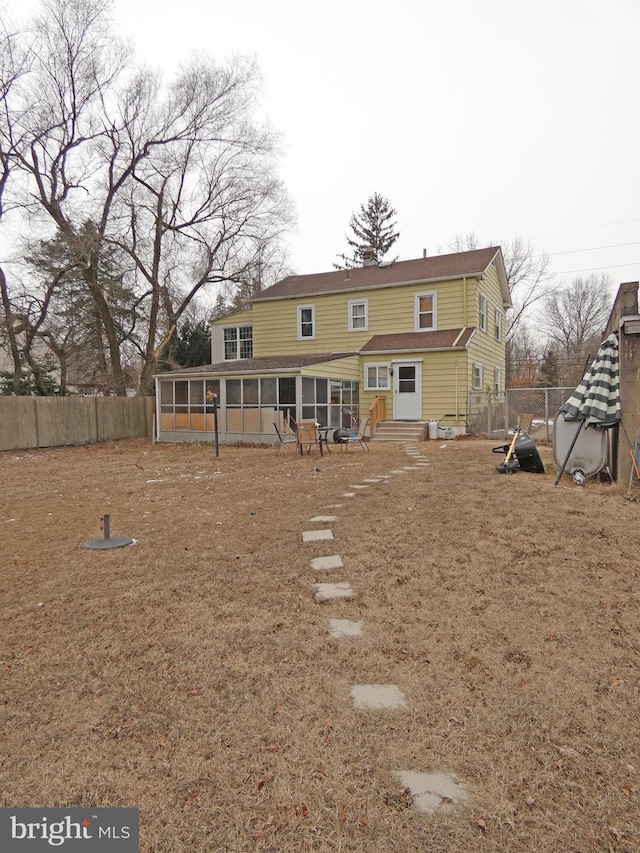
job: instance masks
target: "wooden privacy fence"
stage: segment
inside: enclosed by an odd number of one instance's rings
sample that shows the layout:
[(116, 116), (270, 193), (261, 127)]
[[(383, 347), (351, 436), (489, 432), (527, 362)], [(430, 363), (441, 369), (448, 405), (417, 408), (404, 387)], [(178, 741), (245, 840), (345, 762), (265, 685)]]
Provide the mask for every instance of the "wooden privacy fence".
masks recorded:
[(11, 450), (87, 444), (116, 439), (144, 437), (152, 438), (153, 430), (154, 399), (150, 397), (142, 398), (98, 397), (0, 397), (0, 450)]

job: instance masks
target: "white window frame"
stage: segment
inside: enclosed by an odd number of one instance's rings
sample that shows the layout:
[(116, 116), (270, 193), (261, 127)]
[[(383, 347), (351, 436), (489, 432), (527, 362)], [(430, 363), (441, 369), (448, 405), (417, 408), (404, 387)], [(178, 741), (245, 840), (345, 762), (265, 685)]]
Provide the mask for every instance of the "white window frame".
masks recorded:
[(502, 393), (502, 367), (494, 367), (494, 393), (499, 397)]
[[(308, 304), (306, 305), (301, 305), (297, 307), (297, 340), (304, 341), (315, 340), (316, 335), (315, 304)], [(306, 310), (311, 310), (311, 322), (312, 335), (302, 335), (302, 312)]]
[[(415, 295), (414, 312), (414, 327), (416, 332), (437, 331), (437, 292), (433, 291), (421, 292)], [(425, 297), (432, 297), (432, 316), (433, 322), (431, 327), (420, 327), (420, 299)]]
[(487, 331), (488, 316), (488, 303), (486, 295), (481, 293), (480, 295), (479, 310), (479, 321), (480, 329), (483, 333)]
[[(250, 324), (240, 324), (236, 325), (223, 327), (223, 355), (225, 361), (238, 360), (245, 358), (249, 358), (253, 357), (253, 326)], [(241, 356), (242, 341), (247, 340), (246, 338), (242, 339), (240, 337), (240, 329), (251, 328), (251, 344), (252, 356)], [(235, 355), (232, 359), (227, 357), (227, 344), (232, 342), (226, 339), (226, 333), (231, 330), (235, 330)]]
[(495, 337), (498, 342), (502, 342), (502, 313), (500, 309), (496, 309), (495, 314)]
[[(362, 332), (368, 330), (368, 299), (361, 299), (359, 300), (351, 300), (348, 304), (348, 328), (349, 332)], [(357, 306), (364, 306), (364, 317), (359, 317), (356, 319), (364, 319), (364, 326), (354, 326), (354, 308)]]
[[(389, 391), (391, 386), (391, 377), (389, 373), (390, 364), (388, 362), (384, 363), (370, 363), (372, 362), (364, 364), (365, 377), (365, 390), (385, 391)], [(369, 384), (369, 368), (376, 368), (376, 374), (377, 384), (373, 385)], [(383, 386), (379, 384), (380, 370), (386, 370), (387, 385)]]
[(483, 364), (478, 362), (473, 364), (473, 390), (477, 390), (481, 391), (483, 387)]

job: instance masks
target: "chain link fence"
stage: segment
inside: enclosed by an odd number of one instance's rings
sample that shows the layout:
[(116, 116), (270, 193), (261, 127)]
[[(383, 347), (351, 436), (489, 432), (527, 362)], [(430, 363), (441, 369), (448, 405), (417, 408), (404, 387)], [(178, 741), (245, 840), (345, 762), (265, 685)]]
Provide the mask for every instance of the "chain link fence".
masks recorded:
[(468, 431), (473, 434), (504, 435), (517, 426), (519, 414), (528, 414), (533, 416), (533, 423), (530, 431), (533, 438), (550, 442), (553, 437), (553, 424), (559, 408), (571, 395), (575, 389), (575, 386), (552, 388), (521, 388), (509, 389), (503, 394), (497, 395), (492, 392), (472, 392), (469, 397)]

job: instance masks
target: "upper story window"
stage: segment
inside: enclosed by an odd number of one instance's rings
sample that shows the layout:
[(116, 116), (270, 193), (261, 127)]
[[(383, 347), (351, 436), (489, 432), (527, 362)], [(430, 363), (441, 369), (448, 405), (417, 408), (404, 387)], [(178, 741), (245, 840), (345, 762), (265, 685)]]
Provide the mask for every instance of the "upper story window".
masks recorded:
[(308, 305), (306, 306), (299, 306), (297, 310), (297, 340), (315, 339), (315, 305)]
[(237, 327), (228, 327), (224, 328), (224, 356), (225, 360), (249, 359), (253, 357), (253, 345), (252, 326), (239, 326)]
[(415, 331), (430, 330), (436, 330), (437, 326), (437, 298), (436, 293), (427, 293), (417, 294), (415, 304)]
[(496, 309), (495, 316), (495, 337), (498, 342), (502, 341), (502, 312), (498, 309)]
[(487, 330), (487, 298), (484, 294), (480, 294), (479, 315), (479, 324), (481, 331), (486, 332)]
[(362, 300), (356, 301), (354, 300), (349, 302), (348, 327), (349, 331), (366, 331), (368, 328), (368, 300)]
[(480, 363), (474, 363), (473, 368), (473, 390), (482, 390), (483, 384), (483, 365)]
[(367, 364), (365, 374), (365, 386), (366, 390), (389, 390), (389, 368), (388, 364)]
[(501, 367), (496, 367), (494, 371), (494, 393), (498, 396), (500, 396), (502, 392), (502, 371)]

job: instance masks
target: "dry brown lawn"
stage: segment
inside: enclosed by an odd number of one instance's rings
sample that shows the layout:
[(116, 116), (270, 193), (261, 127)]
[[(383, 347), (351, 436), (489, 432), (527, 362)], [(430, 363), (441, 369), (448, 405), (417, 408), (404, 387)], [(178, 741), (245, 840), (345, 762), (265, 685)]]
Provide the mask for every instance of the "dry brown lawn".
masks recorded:
[[(591, 482), (581, 489), (567, 478), (555, 489), (550, 449), (540, 449), (549, 473), (497, 475), (489, 441), (420, 443), (432, 467), (394, 475), (348, 499), (340, 496), (351, 485), (412, 463), (401, 446), (380, 444), (320, 458), (267, 448), (223, 447), (217, 460), (211, 446), (124, 442), (86, 447), (0, 454), (1, 611), (0, 806), (138, 806), (143, 853), (235, 851), (391, 851), (628, 853), (640, 850), (640, 669), (639, 558), (640, 503), (625, 501), (626, 487)], [(434, 816), (419, 814), (392, 774), (400, 769), (446, 771), (460, 778), (471, 795), (467, 805)], [(370, 682), (396, 684), (407, 696), (407, 710), (362, 713), (351, 706), (351, 686)], [(135, 545), (107, 552), (85, 551), (82, 541), (100, 536), (100, 516), (110, 513), (112, 534), (134, 536)], [(302, 531), (320, 526), (309, 521), (336, 502), (335, 542), (302, 543)], [(314, 581), (349, 580), (355, 599), (319, 604), (314, 599)], [(326, 631), (331, 617), (363, 621), (364, 636), (336, 641)], [(320, 578), (310, 567), (312, 557), (338, 553), (345, 569)]]

